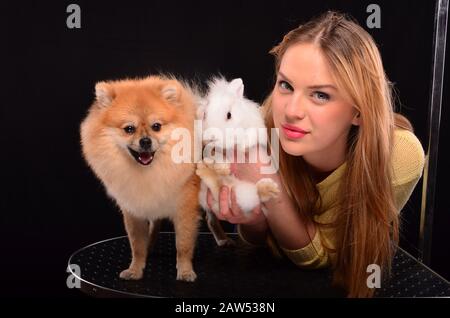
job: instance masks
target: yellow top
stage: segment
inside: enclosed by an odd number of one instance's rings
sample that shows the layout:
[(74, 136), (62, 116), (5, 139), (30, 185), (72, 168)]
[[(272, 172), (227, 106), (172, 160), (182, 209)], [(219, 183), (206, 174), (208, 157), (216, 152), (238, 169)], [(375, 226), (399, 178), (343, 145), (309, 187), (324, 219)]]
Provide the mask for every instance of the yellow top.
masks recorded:
[[(425, 161), (425, 156), (421, 143), (414, 134), (406, 130), (400, 129), (394, 130), (394, 141), (392, 158), (393, 170), (393, 187), (395, 198), (395, 203), (398, 210), (400, 212), (408, 200), (418, 182), (421, 177)], [(314, 237), (309, 245), (297, 250), (292, 250), (282, 249), (285, 255), (291, 259), (295, 264), (303, 268), (320, 268), (330, 265), (330, 259), (335, 255), (329, 255), (327, 251), (323, 248), (322, 241), (327, 247), (334, 248), (334, 233), (332, 228), (318, 228)], [(346, 167), (346, 162), (335, 170), (325, 179), (316, 185), (322, 199), (322, 206), (323, 212), (314, 219), (320, 223), (330, 223), (333, 219), (335, 213), (333, 205), (337, 202), (339, 181)], [(269, 237), (268, 243), (272, 250), (274, 246), (275, 242)], [(242, 239), (245, 240), (239, 232)]]

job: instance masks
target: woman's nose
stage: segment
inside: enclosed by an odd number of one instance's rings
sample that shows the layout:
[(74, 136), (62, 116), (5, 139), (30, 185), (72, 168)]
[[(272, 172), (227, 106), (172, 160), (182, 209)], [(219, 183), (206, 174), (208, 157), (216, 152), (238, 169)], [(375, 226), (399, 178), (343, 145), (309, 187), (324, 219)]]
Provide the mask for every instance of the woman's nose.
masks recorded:
[(301, 119), (305, 117), (306, 113), (306, 102), (299, 93), (298, 95), (293, 95), (292, 97), (287, 103), (285, 107), (285, 115), (290, 118), (294, 119), (295, 118), (299, 118)]

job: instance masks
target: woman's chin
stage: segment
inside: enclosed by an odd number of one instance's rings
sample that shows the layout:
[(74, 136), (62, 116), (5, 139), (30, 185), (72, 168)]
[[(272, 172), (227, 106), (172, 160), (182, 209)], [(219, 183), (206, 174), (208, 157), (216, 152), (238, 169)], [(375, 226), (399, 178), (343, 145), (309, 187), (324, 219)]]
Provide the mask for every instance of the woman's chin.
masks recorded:
[(284, 140), (285, 141), (280, 141), (281, 146), (283, 150), (283, 151), (292, 156), (300, 156), (304, 154), (304, 147), (301, 145), (295, 144), (295, 142)]

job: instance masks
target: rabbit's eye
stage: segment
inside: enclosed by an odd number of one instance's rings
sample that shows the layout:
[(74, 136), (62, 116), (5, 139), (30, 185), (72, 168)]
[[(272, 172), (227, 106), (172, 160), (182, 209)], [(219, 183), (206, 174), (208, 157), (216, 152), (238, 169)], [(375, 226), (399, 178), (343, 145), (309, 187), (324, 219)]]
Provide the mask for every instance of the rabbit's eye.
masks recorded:
[(228, 112), (227, 115), (227, 120), (231, 119), (231, 112)]

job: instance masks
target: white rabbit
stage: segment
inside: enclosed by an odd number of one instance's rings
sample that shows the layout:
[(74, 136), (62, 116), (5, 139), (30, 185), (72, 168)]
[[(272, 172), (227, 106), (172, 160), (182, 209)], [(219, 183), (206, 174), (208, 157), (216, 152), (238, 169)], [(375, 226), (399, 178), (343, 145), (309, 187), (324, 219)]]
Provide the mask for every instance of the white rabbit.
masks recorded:
[[(245, 98), (243, 94), (244, 86), (240, 78), (228, 82), (222, 78), (214, 78), (209, 85), (209, 91), (198, 108), (197, 117), (202, 120), (203, 134), (203, 142), (215, 150), (214, 155), (204, 157), (202, 161), (198, 163), (196, 173), (202, 180), (199, 196), (200, 204), (208, 213), (207, 218), (213, 217), (207, 204), (207, 187), (211, 190), (215, 203), (213, 210), (219, 211), (218, 203), (220, 187), (224, 185), (234, 188), (238, 205), (244, 213), (249, 214), (259, 204), (277, 196), (279, 189), (277, 183), (269, 178), (262, 178), (256, 184), (238, 179), (231, 174), (229, 160), (220, 161), (216, 159), (219, 153), (221, 158), (227, 150), (230, 155), (234, 152), (229, 150), (235, 147), (239, 151), (248, 153), (259, 145), (266, 146), (267, 137), (261, 138), (261, 133), (267, 134), (264, 122), (257, 103)], [(236, 138), (231, 132), (239, 128), (242, 138)], [(221, 242), (216, 236), (217, 244), (222, 245), (227, 243)], [(208, 223), (211, 229), (210, 219)]]

